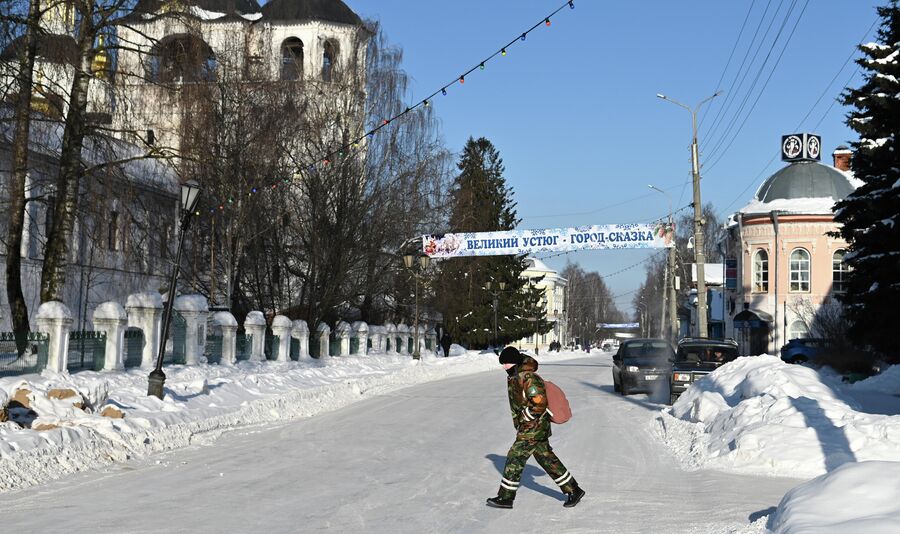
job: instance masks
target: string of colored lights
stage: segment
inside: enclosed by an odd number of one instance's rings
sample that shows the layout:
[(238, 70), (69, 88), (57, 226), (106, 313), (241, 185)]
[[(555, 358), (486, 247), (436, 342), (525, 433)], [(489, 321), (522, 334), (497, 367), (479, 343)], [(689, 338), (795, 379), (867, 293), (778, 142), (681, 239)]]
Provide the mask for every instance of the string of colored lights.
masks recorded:
[[(429, 107), (437, 95), (447, 96), (451, 88), (456, 85), (465, 85), (466, 77), (476, 71), (484, 71), (488, 62), (496, 58), (507, 56), (509, 49), (518, 44), (526, 41), (528, 35), (541, 26), (550, 27), (552, 18), (566, 8), (573, 10), (575, 6), (575, 0), (568, 0), (529, 28), (519, 34), (506, 44), (424, 98), (393, 116), (381, 119), (379, 124), (365, 133), (330, 151), (323, 154), (313, 162), (303, 165), (297, 165), (298, 170), (305, 169), (314, 173), (318, 168), (330, 165), (337, 157), (342, 158), (361, 148), (360, 144), (368, 138), (372, 138), (383, 129), (420, 107)], [(270, 190), (277, 189), (280, 184), (292, 185), (292, 180), (288, 178), (283, 178), (258, 187), (251, 187), (248, 196)], [(234, 197), (226, 199), (220, 199), (211, 205), (209, 213), (213, 215), (219, 212), (224, 212), (227, 206), (234, 203)], [(194, 214), (199, 217), (202, 211), (198, 210)]]

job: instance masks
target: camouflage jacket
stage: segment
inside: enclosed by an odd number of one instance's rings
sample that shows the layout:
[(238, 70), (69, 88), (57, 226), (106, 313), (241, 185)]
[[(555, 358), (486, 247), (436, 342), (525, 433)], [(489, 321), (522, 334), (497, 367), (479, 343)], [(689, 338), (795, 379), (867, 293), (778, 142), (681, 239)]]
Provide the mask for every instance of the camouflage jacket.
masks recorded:
[(546, 414), (547, 406), (547, 400), (544, 382), (536, 372), (538, 365), (537, 361), (526, 355), (523, 362), (517, 366), (515, 374), (509, 377), (507, 382), (510, 407), (512, 419), (517, 432), (517, 440), (542, 441), (546, 440), (551, 436), (550, 416)]

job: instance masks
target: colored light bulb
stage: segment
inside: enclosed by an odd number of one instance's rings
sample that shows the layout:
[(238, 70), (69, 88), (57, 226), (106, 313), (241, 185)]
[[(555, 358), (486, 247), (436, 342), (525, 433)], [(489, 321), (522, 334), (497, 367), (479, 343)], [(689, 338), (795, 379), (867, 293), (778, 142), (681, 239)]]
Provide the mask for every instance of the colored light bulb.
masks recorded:
[(465, 83), (465, 77), (463, 76), (461, 76), (459, 80), (460, 85)]
[(570, 9), (575, 9), (574, 1), (570, 0), (568, 3)]
[(526, 33), (523, 33), (520, 38), (522, 42), (526, 40)]
[(429, 100), (425, 100), (424, 103), (424, 107), (429, 107), (430, 105), (430, 104)]
[(551, 26), (551, 22), (549, 18), (548, 18), (546, 19), (545, 20), (545, 24), (547, 27)]
[(441, 91), (443, 96), (447, 96), (447, 93), (446, 88), (442, 88), (442, 90)]
[(253, 187), (255, 188), (252, 188), (251, 192), (254, 193), (258, 192), (257, 191), (257, 188)]
[(507, 54), (507, 52), (505, 48), (504, 47), (501, 51), (501, 55), (504, 56), (508, 55)]
[(485, 68), (485, 64), (482, 62), (479, 67), (480, 67), (481, 70), (484, 70)]

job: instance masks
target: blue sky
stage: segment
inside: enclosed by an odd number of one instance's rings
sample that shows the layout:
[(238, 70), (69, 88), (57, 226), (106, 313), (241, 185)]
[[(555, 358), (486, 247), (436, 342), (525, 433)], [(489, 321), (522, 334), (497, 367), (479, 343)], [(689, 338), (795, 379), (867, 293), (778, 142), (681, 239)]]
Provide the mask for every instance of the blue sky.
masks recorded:
[[(511, 49), (506, 57), (495, 59), (434, 102), (448, 148), (458, 152), (469, 136), (487, 136), (500, 150), (524, 229), (596, 224), (647, 222), (668, 213), (666, 197), (647, 188), (650, 183), (670, 192), (675, 209), (690, 204), (690, 113), (655, 97), (660, 92), (692, 106), (721, 88), (726, 91), (701, 119), (700, 134), (703, 203), (711, 202), (723, 215), (737, 210), (749, 201), (759, 184), (782, 165), (778, 159), (766, 165), (778, 151), (781, 134), (810, 130), (823, 136), (823, 162), (831, 163), (831, 151), (855, 136), (842, 122), (846, 109), (833, 101), (843, 87), (860, 83), (854, 62), (845, 63), (876, 18), (874, 0), (668, 0), (622, 1), (576, 0), (574, 10), (566, 9)], [(408, 0), (346, 0), (360, 16), (379, 20), (390, 41), (404, 49), (404, 67), (413, 80), (412, 93), (417, 100), (446, 84), (562, 4), (562, 0), (468, 0), (415, 2)], [(652, 251), (579, 251), (544, 260), (560, 270), (568, 259), (604, 276), (646, 259)], [(620, 309), (631, 310), (631, 294), (644, 278), (643, 264), (606, 278)], [(767, 53), (770, 57), (749, 97), (748, 92)], [(730, 106), (717, 129), (711, 129), (723, 106)], [(791, 5), (792, 11), (777, 41), (775, 37)], [(733, 121), (732, 117), (746, 97), (743, 112)], [(866, 40), (875, 40), (875, 28)]]

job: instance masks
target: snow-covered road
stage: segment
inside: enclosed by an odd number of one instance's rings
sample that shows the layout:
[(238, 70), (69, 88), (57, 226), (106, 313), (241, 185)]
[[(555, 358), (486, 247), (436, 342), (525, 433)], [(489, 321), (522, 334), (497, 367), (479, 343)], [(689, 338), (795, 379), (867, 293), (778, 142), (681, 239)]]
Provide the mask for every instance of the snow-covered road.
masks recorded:
[(720, 533), (740, 530), (759, 516), (767, 514), (799, 480), (745, 476), (709, 471), (683, 471), (653, 432), (658, 408), (644, 394), (624, 398), (612, 391), (609, 354), (541, 365), (539, 372), (565, 389), (575, 414), (568, 424), (554, 427), (553, 446), (588, 494), (576, 509), (563, 509), (561, 493), (532, 459), (527, 466), (514, 510), (487, 509), (483, 499), (495, 495), (506, 452), (514, 437), (506, 396), (503, 370), (428, 383), (367, 400), (330, 413), (273, 427), (239, 430), (191, 448), (80, 475), (0, 497), (4, 526), (11, 532), (241, 532), (315, 532), (319, 531), (412, 533), (439, 532), (585, 532)]

